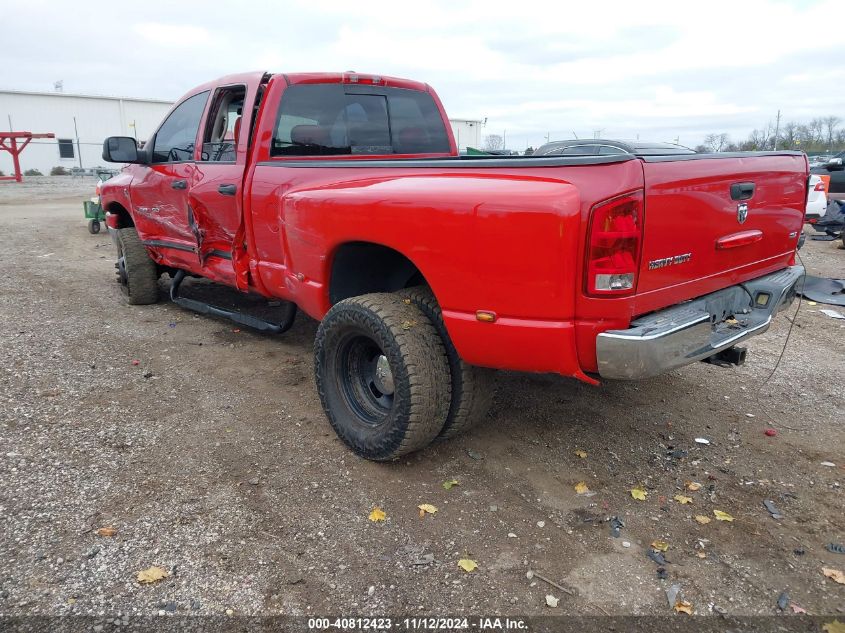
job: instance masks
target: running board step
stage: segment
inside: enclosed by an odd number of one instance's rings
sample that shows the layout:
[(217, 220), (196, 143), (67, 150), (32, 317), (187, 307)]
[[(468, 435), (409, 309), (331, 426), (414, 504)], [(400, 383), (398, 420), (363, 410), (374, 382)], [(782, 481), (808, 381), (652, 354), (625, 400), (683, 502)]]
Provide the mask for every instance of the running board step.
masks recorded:
[(184, 270), (179, 270), (174, 276), (171, 283), (170, 296), (172, 302), (186, 309), (202, 314), (225, 318), (239, 324), (265, 333), (276, 334), (281, 334), (289, 330), (293, 325), (297, 311), (296, 305), (290, 302), (282, 323), (275, 323), (237, 311), (219, 307), (200, 301), (179, 296), (179, 288), (186, 275)]

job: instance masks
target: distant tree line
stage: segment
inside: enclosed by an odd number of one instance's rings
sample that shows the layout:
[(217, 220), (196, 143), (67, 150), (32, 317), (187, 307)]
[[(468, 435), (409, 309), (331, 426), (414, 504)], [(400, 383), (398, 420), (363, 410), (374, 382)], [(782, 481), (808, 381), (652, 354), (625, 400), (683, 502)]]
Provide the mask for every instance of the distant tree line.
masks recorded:
[(843, 120), (835, 116), (815, 117), (807, 123), (799, 123), (792, 121), (782, 123), (778, 129), (771, 122), (761, 129), (754, 129), (745, 141), (733, 142), (727, 133), (708, 134), (701, 145), (695, 146), (695, 151), (703, 152), (760, 151), (782, 149), (800, 150), (809, 153), (833, 153), (845, 150), (845, 128), (839, 127)]

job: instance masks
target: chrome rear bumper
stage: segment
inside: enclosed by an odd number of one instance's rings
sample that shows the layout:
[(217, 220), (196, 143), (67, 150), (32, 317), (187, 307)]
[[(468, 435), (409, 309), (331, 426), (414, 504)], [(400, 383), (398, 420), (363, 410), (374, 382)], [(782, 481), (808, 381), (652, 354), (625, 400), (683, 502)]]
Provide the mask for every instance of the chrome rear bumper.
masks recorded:
[(766, 331), (776, 313), (790, 305), (796, 295), (796, 287), (805, 272), (802, 266), (794, 266), (633, 320), (629, 329), (606, 331), (597, 337), (598, 370), (601, 376), (610, 379), (636, 379), (650, 377), (707, 358), (748, 338)]

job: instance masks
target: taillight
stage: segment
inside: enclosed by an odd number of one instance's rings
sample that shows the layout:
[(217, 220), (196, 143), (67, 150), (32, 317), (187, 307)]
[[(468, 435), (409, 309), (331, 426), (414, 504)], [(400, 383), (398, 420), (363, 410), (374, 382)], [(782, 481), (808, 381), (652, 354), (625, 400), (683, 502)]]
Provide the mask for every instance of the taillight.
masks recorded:
[(825, 184), (823, 180), (821, 180), (815, 185), (814, 190), (817, 191), (825, 191)]
[(639, 264), (642, 241), (643, 213), (643, 193), (639, 191), (605, 201), (594, 206), (591, 211), (588, 233), (585, 288), (587, 294), (598, 296), (616, 296), (632, 294), (636, 287), (636, 277)]
[(100, 196), (101, 194), (101, 187), (102, 181), (98, 181), (95, 187), (95, 192), (97, 196)]

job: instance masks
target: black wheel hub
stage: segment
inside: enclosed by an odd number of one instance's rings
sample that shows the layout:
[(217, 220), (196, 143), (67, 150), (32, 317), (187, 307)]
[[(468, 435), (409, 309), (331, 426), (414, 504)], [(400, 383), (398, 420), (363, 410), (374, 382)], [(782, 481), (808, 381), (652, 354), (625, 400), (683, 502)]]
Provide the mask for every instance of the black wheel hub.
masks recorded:
[(393, 406), (394, 400), (394, 377), (387, 358), (376, 341), (368, 336), (356, 333), (347, 336), (338, 344), (336, 369), (340, 392), (348, 407), (360, 421), (369, 426), (377, 426), (386, 420)]
[(125, 256), (121, 255), (115, 264), (117, 280), (124, 292), (128, 294), (129, 288), (129, 281), (126, 266)]

